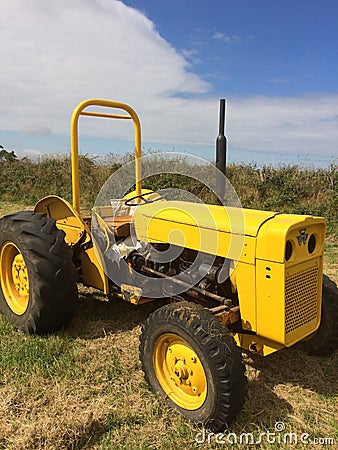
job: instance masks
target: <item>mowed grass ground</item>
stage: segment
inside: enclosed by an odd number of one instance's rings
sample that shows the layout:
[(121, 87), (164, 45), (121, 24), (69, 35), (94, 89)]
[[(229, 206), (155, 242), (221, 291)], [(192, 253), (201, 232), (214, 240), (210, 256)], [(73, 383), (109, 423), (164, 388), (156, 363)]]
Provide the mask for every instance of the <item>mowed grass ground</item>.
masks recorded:
[[(0, 449), (16, 450), (37, 449), (161, 449), (228, 448), (226, 440), (230, 432), (232, 440), (244, 433), (252, 433), (256, 441), (261, 433), (271, 432), (269, 436), (263, 435), (259, 444), (252, 448), (272, 449), (307, 448), (338, 448), (338, 352), (329, 357), (309, 357), (296, 348), (286, 349), (264, 358), (245, 355), (249, 384), (248, 397), (242, 412), (217, 443), (214, 436), (203, 436), (201, 428), (193, 426), (168, 407), (164, 401), (150, 391), (144, 380), (138, 356), (138, 342), (141, 324), (153, 309), (151, 304), (137, 307), (118, 301), (108, 301), (100, 292), (80, 286), (79, 302), (75, 318), (66, 330), (47, 337), (27, 336), (16, 330), (0, 315)], [(326, 248), (325, 272), (338, 282), (338, 245), (329, 236)], [(0, 215), (12, 210), (27, 209), (19, 205), (0, 204)], [(272, 436), (276, 422), (283, 422), (286, 431)], [(229, 445), (229, 448), (245, 448), (244, 444)], [(291, 442), (284, 432), (295, 433)], [(300, 442), (302, 434), (304, 439), (313, 442), (308, 444)], [(295, 435), (299, 441), (295, 445)], [(314, 444), (316, 438), (320, 443)]]

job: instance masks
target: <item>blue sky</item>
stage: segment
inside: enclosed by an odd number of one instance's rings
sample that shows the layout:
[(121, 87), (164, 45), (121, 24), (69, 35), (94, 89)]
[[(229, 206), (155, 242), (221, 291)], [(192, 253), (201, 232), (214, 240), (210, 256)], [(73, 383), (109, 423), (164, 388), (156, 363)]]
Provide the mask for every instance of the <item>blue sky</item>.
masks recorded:
[[(334, 0), (237, 1), (165, 0), (57, 0), (2, 0), (0, 20), (1, 95), (0, 102), (0, 144), (22, 157), (69, 151), (69, 121), (72, 110), (80, 100), (92, 97), (108, 98), (129, 103), (140, 115), (143, 128), (143, 149), (175, 150), (195, 154), (210, 160), (214, 158), (214, 142), (217, 131), (219, 97), (227, 98), (227, 130), (230, 161), (258, 162), (258, 164), (291, 162), (326, 165), (338, 155), (338, 2)], [(83, 118), (81, 148), (83, 153), (100, 154), (131, 151), (131, 131), (123, 124), (103, 124)]]
[(254, 94), (291, 96), (312, 92), (338, 92), (338, 2), (334, 0), (288, 0), (284, 1), (260, 0), (213, 0), (208, 2), (200, 0), (167, 0), (161, 1), (151, 0), (135, 1), (125, 0), (126, 4), (140, 9), (152, 20), (162, 36), (176, 48), (185, 50), (187, 59), (191, 61), (195, 72), (212, 84), (214, 92), (220, 95), (250, 95)]

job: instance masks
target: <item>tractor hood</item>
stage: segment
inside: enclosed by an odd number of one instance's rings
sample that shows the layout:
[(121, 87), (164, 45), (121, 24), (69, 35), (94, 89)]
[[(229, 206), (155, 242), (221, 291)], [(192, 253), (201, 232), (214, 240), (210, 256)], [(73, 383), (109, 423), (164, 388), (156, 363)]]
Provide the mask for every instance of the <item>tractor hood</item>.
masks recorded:
[(134, 216), (134, 223), (137, 239), (142, 241), (154, 243), (167, 243), (233, 259), (253, 263), (255, 256), (255, 239), (262, 224), (274, 217), (278, 213), (202, 204), (180, 201), (160, 201), (148, 204), (143, 204), (136, 208)]

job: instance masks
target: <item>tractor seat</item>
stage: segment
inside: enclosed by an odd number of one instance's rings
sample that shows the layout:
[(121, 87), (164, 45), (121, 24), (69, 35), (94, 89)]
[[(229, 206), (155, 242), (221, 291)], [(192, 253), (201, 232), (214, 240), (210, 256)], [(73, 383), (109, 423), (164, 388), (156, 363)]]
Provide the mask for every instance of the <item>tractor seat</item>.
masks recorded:
[(127, 216), (121, 216), (107, 217), (103, 218), (104, 221), (109, 227), (113, 232), (115, 236), (120, 237), (126, 237), (130, 235), (130, 227), (133, 221), (133, 216), (129, 215), (125, 215)]

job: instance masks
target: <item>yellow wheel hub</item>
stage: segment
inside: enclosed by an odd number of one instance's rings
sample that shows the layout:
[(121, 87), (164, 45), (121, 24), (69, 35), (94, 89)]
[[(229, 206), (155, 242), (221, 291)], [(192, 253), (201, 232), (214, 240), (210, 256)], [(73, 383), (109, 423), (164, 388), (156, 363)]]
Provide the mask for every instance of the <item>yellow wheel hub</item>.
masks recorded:
[(13, 312), (18, 315), (22, 315), (27, 309), (29, 301), (29, 284), (27, 267), (24, 259), (18, 247), (13, 242), (6, 242), (2, 247), (0, 253), (0, 283), (3, 294), (7, 303)]
[(172, 401), (182, 408), (189, 410), (194, 410), (200, 408), (203, 404), (207, 395), (207, 382), (205, 372), (201, 362), (196, 354), (186, 341), (174, 334), (165, 334), (158, 339), (155, 345), (153, 355), (153, 360), (155, 372), (157, 378), (164, 391)]

